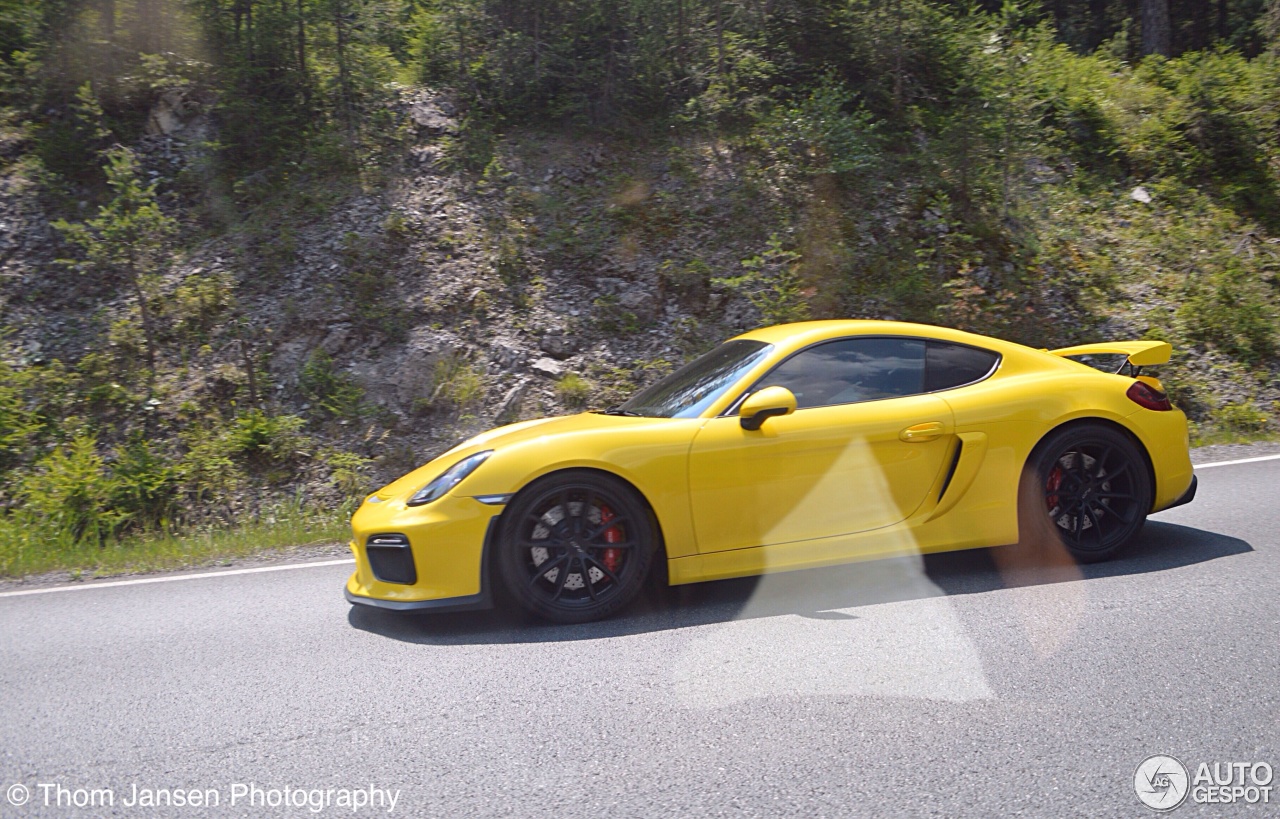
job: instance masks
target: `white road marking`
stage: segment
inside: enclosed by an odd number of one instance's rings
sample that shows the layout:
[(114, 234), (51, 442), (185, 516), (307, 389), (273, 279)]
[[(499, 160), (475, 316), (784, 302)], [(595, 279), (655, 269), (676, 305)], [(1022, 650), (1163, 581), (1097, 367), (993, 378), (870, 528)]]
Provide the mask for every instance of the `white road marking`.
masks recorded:
[(1250, 463), (1280, 459), (1280, 454), (1263, 456), (1204, 464), (1193, 464), (1194, 469), (1197, 471), (1204, 469), (1225, 466)]
[(355, 563), (353, 558), (342, 559), (219, 571), (156, 577), (137, 578), (126, 580), (102, 582), (92, 582), (35, 589), (0, 592), (0, 598), (126, 586), (187, 580), (250, 574), (339, 565)]

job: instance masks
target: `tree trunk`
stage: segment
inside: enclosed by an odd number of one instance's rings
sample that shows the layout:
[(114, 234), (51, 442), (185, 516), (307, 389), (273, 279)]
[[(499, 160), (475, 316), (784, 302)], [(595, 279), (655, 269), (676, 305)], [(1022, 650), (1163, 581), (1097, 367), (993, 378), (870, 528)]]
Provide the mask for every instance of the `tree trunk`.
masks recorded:
[(903, 106), (903, 78), (904, 69), (903, 60), (904, 56), (903, 33), (903, 12), (901, 0), (895, 0), (894, 4), (895, 24), (895, 35), (894, 58), (893, 105), (895, 117), (901, 118)]
[(141, 321), (142, 322), (146, 349), (145, 354), (150, 376), (153, 380), (156, 372), (156, 351), (155, 334), (151, 314), (141, 276), (131, 264), (129, 274), (129, 278), (139, 305)]
[(1089, 0), (1089, 19), (1085, 44), (1086, 49), (1091, 51), (1099, 46), (1107, 36), (1107, 24), (1108, 0)]
[(1182, 44), (1184, 50), (1201, 50), (1208, 47), (1218, 38), (1212, 3), (1206, 1), (1194, 5), (1192, 9), (1182, 15), (1184, 24), (1185, 40)]
[(140, 0), (135, 4), (136, 24), (134, 35), (135, 48), (141, 53), (151, 54), (160, 50), (157, 44), (163, 23), (161, 10), (155, 0)]
[(346, 8), (343, 0), (335, 0), (332, 4), (335, 33), (335, 56), (338, 70), (340, 105), (343, 119), (349, 134), (352, 127), (352, 102), (350, 90), (349, 69), (347, 59), (347, 33)]
[(1217, 35), (1219, 39), (1226, 39), (1229, 35), (1228, 0), (1218, 0), (1217, 5)]
[(533, 8), (533, 38), (534, 60), (534, 76), (535, 86), (541, 93), (543, 74), (541, 30), (541, 4), (539, 3)]
[(103, 0), (100, 9), (100, 27), (102, 39), (109, 44), (114, 43), (116, 26), (116, 4), (115, 0)]
[(684, 71), (686, 48), (686, 17), (685, 0), (676, 0), (677, 26), (676, 66), (679, 77), (684, 79)]
[(246, 371), (250, 402), (252, 406), (256, 407), (260, 406), (256, 377), (256, 366), (249, 347), (246, 343), (243, 336), (244, 328), (240, 327), (241, 334), (237, 340), (244, 367)]
[(1154, 54), (1170, 56), (1172, 52), (1172, 26), (1169, 5), (1169, 0), (1142, 0), (1141, 35), (1141, 52), (1143, 56)]
[(462, 9), (455, 9), (454, 14), (455, 29), (457, 45), (458, 75), (460, 79), (468, 76), (467, 55), (465, 40), (465, 33), (463, 15)]
[(335, 41), (336, 48), (335, 53), (338, 70), (340, 88), (344, 101), (346, 98), (349, 81), (346, 57), (346, 27), (340, 4), (335, 4), (335, 12), (334, 19), (336, 36)]
[(117, 51), (115, 47), (117, 20), (117, 13), (116, 0), (103, 0), (99, 5), (99, 35), (105, 46), (99, 52), (101, 56), (101, 70), (108, 76), (114, 76), (119, 72), (116, 66), (117, 56)]
[(310, 104), (310, 85), (308, 76), (306, 34), (304, 10), (304, 0), (297, 0), (296, 5), (297, 39), (297, 55), (303, 95), (305, 103)]
[(716, 14), (715, 29), (717, 48), (717, 73), (719, 77), (723, 78), (725, 74), (724, 45), (723, 6), (725, 0), (718, 0), (716, 7)]
[(251, 65), (256, 64), (255, 47), (255, 34), (253, 16), (253, 4), (254, 0), (246, 0), (245, 5), (245, 17), (246, 35), (248, 59)]

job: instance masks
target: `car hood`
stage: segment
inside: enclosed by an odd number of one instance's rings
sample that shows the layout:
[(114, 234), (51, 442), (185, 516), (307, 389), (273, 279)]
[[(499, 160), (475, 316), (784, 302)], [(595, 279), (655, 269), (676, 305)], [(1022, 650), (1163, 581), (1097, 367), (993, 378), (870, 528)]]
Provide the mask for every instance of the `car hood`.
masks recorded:
[(664, 419), (610, 415), (594, 412), (585, 412), (576, 415), (552, 417), (520, 422), (495, 428), (479, 434), (460, 443), (418, 468), (378, 490), (373, 495), (383, 501), (415, 492), (457, 462), (477, 452), (488, 450), (500, 451), (505, 448), (535, 440), (570, 434), (617, 429), (624, 426), (649, 423)]

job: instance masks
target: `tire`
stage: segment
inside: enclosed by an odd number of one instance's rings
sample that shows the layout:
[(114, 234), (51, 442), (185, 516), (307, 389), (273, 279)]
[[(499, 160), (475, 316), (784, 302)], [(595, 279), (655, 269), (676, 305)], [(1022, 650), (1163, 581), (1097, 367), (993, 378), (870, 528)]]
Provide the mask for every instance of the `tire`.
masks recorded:
[(520, 492), (504, 515), (497, 556), (497, 569), (506, 592), (525, 610), (545, 620), (563, 624), (582, 623), (607, 617), (631, 603), (643, 588), (657, 545), (656, 527), (645, 503), (622, 481), (596, 473), (577, 471), (560, 473), (541, 479)]
[(1136, 444), (1125, 434), (1101, 424), (1082, 424), (1055, 431), (1044, 439), (1029, 459), (1021, 479), (1019, 505), (1020, 540), (1042, 553), (1066, 551), (1077, 563), (1093, 563), (1111, 558), (1140, 533), (1152, 503), (1152, 487), (1146, 464)]

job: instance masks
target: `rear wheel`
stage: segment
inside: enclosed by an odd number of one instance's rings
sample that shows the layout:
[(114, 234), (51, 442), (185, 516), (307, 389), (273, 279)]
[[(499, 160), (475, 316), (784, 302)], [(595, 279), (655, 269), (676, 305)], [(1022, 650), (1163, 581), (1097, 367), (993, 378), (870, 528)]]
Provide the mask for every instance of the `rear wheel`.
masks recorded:
[(525, 489), (505, 513), (497, 567), (507, 592), (524, 608), (539, 617), (559, 623), (581, 623), (605, 617), (629, 604), (642, 589), (656, 546), (655, 530), (647, 508), (634, 491), (616, 479), (592, 473), (572, 472), (546, 478)]
[(1060, 546), (1080, 563), (1107, 560), (1139, 534), (1152, 504), (1152, 487), (1145, 463), (1136, 445), (1123, 433), (1102, 425), (1076, 425), (1051, 434), (1037, 449), (1024, 470), (1020, 492), (1020, 524), (1022, 538), (1042, 546)]

